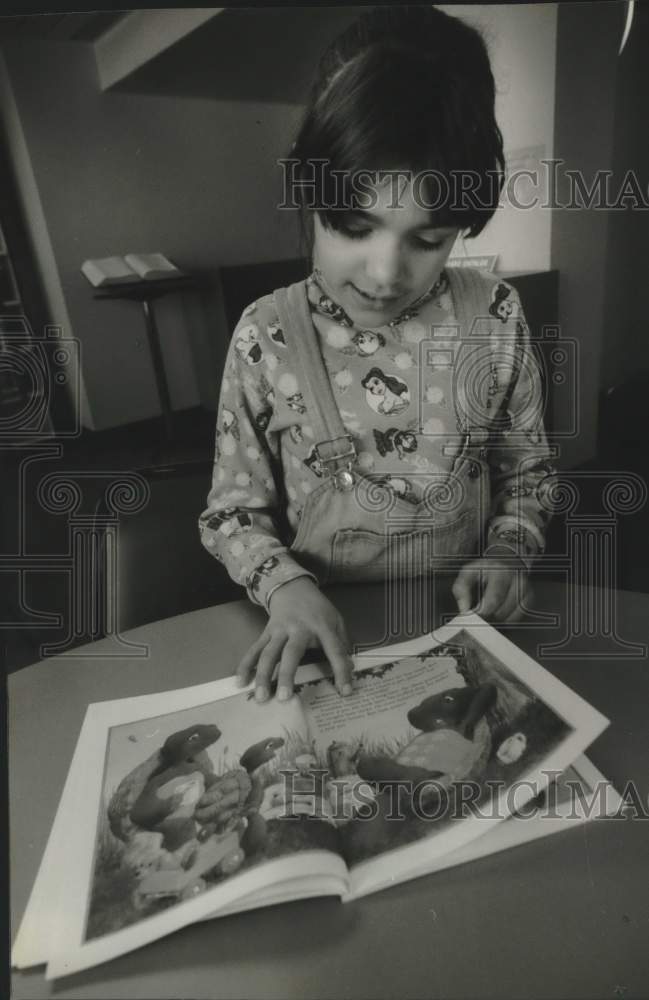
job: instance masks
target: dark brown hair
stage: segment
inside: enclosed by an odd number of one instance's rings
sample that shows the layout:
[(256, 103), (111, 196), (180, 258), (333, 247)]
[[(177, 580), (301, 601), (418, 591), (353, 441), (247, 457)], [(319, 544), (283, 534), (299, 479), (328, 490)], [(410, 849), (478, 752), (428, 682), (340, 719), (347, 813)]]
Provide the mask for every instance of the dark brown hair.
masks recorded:
[[(495, 87), (486, 46), (478, 30), (432, 6), (382, 6), (368, 10), (332, 42), (322, 56), (299, 131), (289, 157), (297, 162), (294, 176), (306, 183), (299, 196), (303, 209), (316, 208), (324, 225), (337, 230), (343, 223), (344, 211), (355, 206), (346, 181), (361, 171), (401, 168), (426, 175), (423, 184), (434, 225), (458, 227), (469, 236), (478, 235), (496, 210), (504, 179), (503, 140), (494, 115)], [(325, 161), (326, 167), (313, 171), (313, 161)]]

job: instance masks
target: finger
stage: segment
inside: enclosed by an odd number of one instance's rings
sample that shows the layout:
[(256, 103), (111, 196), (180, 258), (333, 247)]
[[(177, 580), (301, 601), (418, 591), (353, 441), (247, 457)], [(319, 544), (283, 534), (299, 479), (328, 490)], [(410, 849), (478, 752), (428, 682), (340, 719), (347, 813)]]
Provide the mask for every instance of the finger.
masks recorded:
[(528, 609), (532, 609), (534, 605), (536, 595), (534, 587), (530, 581), (528, 576), (526, 579), (526, 585), (524, 593), (521, 598), (520, 604)]
[(336, 632), (327, 629), (318, 634), (324, 652), (331, 666), (338, 691), (344, 696), (350, 695), (353, 689), (352, 684), (354, 665), (342, 639)]
[(457, 603), (459, 614), (465, 614), (474, 606), (473, 596), (474, 588), (480, 576), (480, 570), (473, 562), (460, 570), (451, 589)]
[(519, 593), (515, 576), (511, 581), (509, 589), (494, 614), (495, 619), (501, 622), (506, 622), (510, 620), (512, 615), (516, 612), (519, 607)]
[(339, 618), (336, 627), (336, 631), (348, 655), (351, 655), (353, 651), (353, 645), (349, 637), (344, 619)]
[(289, 700), (293, 693), (293, 683), (297, 668), (308, 646), (309, 636), (305, 631), (289, 637), (282, 652), (277, 678), (277, 697), (279, 701)]
[(505, 571), (486, 568), (484, 572), (485, 585), (481, 600), (476, 610), (479, 615), (487, 619), (497, 616), (499, 610), (506, 598), (509, 591), (510, 581), (509, 573)]
[(237, 667), (235, 676), (238, 684), (243, 687), (249, 682), (251, 673), (257, 661), (259, 654), (268, 642), (269, 637), (265, 629), (262, 634), (253, 644), (244, 655)]
[(516, 570), (509, 592), (501, 610), (502, 621), (507, 622), (513, 622), (519, 620), (524, 616), (525, 610), (525, 598), (529, 593), (529, 589), (527, 573), (522, 570)]
[(523, 618), (525, 613), (523, 608), (517, 603), (514, 608), (503, 621), (509, 624), (514, 623), (518, 621)]
[(277, 633), (271, 637), (267, 644), (258, 657), (255, 684), (255, 700), (262, 703), (269, 698), (272, 677), (276, 666), (280, 659), (287, 636), (283, 633)]

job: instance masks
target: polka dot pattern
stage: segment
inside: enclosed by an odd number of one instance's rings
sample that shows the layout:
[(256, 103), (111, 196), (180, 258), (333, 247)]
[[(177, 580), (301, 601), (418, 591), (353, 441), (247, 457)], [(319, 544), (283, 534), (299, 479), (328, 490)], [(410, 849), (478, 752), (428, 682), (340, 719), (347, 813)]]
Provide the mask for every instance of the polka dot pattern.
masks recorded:
[[(357, 455), (357, 468), (415, 504), (420, 502), (430, 476), (448, 474), (469, 448), (472, 457), (488, 463), (492, 482), (492, 506), (487, 542), (504, 544), (528, 558), (541, 549), (547, 517), (539, 500), (539, 483), (552, 472), (540, 413), (531, 413), (529, 402), (535, 388), (533, 368), (529, 368), (509, 401), (507, 434), (475, 421), (475, 413), (496, 413), (517, 353), (511, 347), (514, 331), (525, 348), (524, 319), (516, 291), (494, 276), (483, 276), (489, 287), (489, 350), (498, 352), (499, 362), (491, 377), (480, 376), (471, 392), (484, 395), (466, 411), (466, 399), (474, 400), (464, 385), (456, 385), (454, 364), (459, 341), (434, 339), (435, 332), (458, 328), (452, 296), (446, 279), (394, 322), (372, 329), (357, 329), (344, 311), (322, 290), (314, 273), (305, 285), (326, 370), (346, 429), (352, 435)], [(203, 543), (248, 590), (251, 599), (264, 604), (277, 585), (307, 573), (286, 550), (290, 540), (279, 537), (277, 512), (280, 496), (276, 484), (283, 479), (287, 523), (296, 530), (310, 494), (322, 483), (325, 471), (317, 457), (306, 386), (300, 384), (271, 295), (247, 306), (234, 332), (226, 362), (217, 425), (215, 470), (207, 507), (199, 521)]]

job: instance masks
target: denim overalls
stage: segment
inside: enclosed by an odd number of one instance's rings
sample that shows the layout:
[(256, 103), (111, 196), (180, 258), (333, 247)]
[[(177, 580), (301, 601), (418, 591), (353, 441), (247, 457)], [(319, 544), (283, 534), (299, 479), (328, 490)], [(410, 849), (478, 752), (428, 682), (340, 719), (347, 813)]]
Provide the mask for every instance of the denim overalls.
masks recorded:
[[(321, 583), (388, 580), (429, 575), (432, 571), (455, 573), (464, 561), (480, 556), (485, 522), (489, 513), (490, 495), (489, 472), (483, 438), (480, 445), (472, 445), (470, 423), (466, 420), (451, 472), (431, 476), (419, 504), (407, 501), (358, 468), (353, 440), (345, 429), (333, 393), (310, 314), (304, 283), (300, 282), (274, 293), (278, 314), (298, 382), (305, 386), (304, 397), (317, 444), (315, 449), (325, 471), (325, 481), (308, 496), (290, 551), (300, 564), (313, 573)], [(447, 269), (462, 338), (472, 331), (469, 314), (485, 316), (487, 307), (481, 285), (469, 271)]]

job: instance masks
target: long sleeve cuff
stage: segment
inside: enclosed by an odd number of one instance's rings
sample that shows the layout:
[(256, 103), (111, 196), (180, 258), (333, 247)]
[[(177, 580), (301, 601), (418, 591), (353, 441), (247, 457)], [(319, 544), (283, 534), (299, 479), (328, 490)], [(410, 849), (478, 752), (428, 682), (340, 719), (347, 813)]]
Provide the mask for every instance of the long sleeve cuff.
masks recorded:
[(293, 559), (288, 553), (284, 551), (270, 557), (256, 567), (250, 574), (246, 582), (246, 591), (251, 602), (264, 607), (267, 612), (269, 611), (269, 602), (272, 595), (279, 587), (299, 577), (308, 577), (318, 584), (317, 578)]
[(487, 556), (505, 548), (509, 550), (530, 570), (536, 557), (544, 551), (545, 545), (544, 539), (536, 524), (526, 519), (517, 518), (510, 515), (501, 515), (494, 518), (489, 524), (485, 548), (483, 554)]

